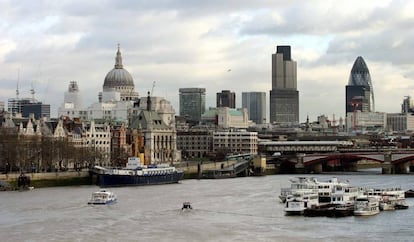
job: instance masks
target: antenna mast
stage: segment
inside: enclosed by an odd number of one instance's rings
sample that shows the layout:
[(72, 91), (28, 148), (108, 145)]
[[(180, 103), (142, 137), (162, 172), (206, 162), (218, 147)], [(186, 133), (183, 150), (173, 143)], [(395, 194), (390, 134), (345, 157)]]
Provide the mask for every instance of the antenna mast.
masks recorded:
[(16, 93), (16, 99), (19, 99), (19, 85), (20, 73), (20, 69), (18, 69), (18, 76), (17, 80)]
[(31, 83), (31, 87), (30, 92), (32, 96), (32, 100), (34, 103), (35, 99), (35, 92), (33, 83)]
[(155, 81), (153, 81), (152, 89), (150, 95), (151, 96), (153, 96), (154, 89), (155, 85)]

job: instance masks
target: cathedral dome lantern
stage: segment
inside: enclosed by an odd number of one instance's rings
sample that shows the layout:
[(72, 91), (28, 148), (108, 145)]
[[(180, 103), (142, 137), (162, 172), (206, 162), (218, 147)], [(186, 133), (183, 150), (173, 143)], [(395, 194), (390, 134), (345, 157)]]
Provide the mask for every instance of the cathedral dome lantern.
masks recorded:
[(123, 68), (122, 57), (119, 44), (118, 43), (118, 48), (115, 59), (115, 65), (113, 69), (107, 73), (105, 78), (103, 87), (103, 91), (112, 91), (114, 90), (120, 93), (121, 99), (123, 101), (127, 101), (134, 100), (138, 98), (138, 93), (134, 91), (134, 81), (131, 75), (127, 70)]

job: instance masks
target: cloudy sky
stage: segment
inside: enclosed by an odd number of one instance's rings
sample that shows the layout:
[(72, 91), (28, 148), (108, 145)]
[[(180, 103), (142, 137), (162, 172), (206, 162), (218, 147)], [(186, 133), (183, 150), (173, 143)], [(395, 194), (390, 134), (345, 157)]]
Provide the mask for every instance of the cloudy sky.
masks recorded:
[(343, 117), (345, 106), (345, 89), (353, 63), (358, 56), (362, 56), (367, 64), (371, 74), (376, 102), (376, 111), (387, 112), (400, 112), (403, 96), (412, 96), (414, 89), (414, 1), (346, 1), (230, 0), (188, 0), (73, 1), (14, 1), (0, 0), (0, 102), (15, 97), (17, 81), (19, 85), (20, 97), (31, 97), (30, 90), (32, 86), (36, 90), (35, 98), (52, 106), (52, 116), (56, 116), (58, 107), (63, 101), (63, 95), (71, 81), (77, 81), (86, 106), (96, 102), (106, 74), (114, 67), (117, 44), (121, 46), (124, 67), (134, 78), (136, 90), (144, 97), (155, 81), (154, 95), (164, 97), (170, 101), (178, 114), (178, 89), (184, 87), (204, 87), (207, 92), (207, 107), (215, 105), (215, 95), (222, 90), (236, 91), (236, 106), (241, 107), (241, 93), (248, 91), (261, 91), (266, 93), (268, 100), (271, 87), (271, 56), (276, 50), (276, 45), (291, 45), (292, 57), (297, 63), (298, 88), (300, 97), (300, 122), (305, 121), (307, 114), (312, 121), (319, 115)]

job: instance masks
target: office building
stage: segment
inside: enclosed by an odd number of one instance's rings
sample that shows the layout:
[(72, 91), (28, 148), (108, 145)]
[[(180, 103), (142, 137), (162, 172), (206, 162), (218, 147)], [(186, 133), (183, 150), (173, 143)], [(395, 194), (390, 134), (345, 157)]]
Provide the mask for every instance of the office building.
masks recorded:
[(231, 128), (240, 129), (246, 129), (252, 125), (248, 117), (248, 113), (246, 108), (233, 109), (226, 107), (222, 107), (218, 108), (211, 108), (205, 112), (202, 116), (201, 121), (202, 124), (207, 125), (211, 127), (216, 127), (222, 129), (233, 129)]
[(272, 89), (270, 92), (270, 123), (299, 123), (299, 93), (297, 89), (297, 65), (296, 61), (293, 61), (291, 57), (291, 46), (277, 46), (277, 50), (275, 54), (272, 54)]
[(196, 123), (200, 122), (202, 114), (205, 112), (205, 102), (206, 88), (179, 88), (179, 103), (180, 111), (179, 109), (180, 116), (187, 117), (188, 120)]
[(258, 154), (258, 132), (253, 132), (242, 130), (228, 130), (226, 131), (217, 131), (213, 132), (213, 152), (227, 151), (228, 153), (235, 154)]
[(24, 104), (22, 107), (22, 117), (30, 117), (30, 114), (33, 114), (34, 118), (37, 119), (45, 117), (48, 119), (50, 119), (50, 104), (44, 104), (40, 102), (36, 102), (38, 103), (32, 103)]
[(225, 107), (232, 108), (234, 109), (236, 105), (235, 106), (236, 100), (235, 93), (228, 90), (222, 90), (222, 92), (216, 94), (216, 103), (217, 101), (216, 107)]
[(348, 84), (346, 87), (346, 104), (345, 102), (346, 109), (346, 113), (357, 111), (366, 112), (374, 112), (375, 108), (374, 93), (369, 70), (364, 60), (361, 56), (358, 56), (354, 63), (349, 76)]
[(266, 123), (266, 93), (264, 92), (242, 92), (242, 108), (246, 108), (248, 112), (249, 118), (252, 121), (257, 124), (261, 124)]

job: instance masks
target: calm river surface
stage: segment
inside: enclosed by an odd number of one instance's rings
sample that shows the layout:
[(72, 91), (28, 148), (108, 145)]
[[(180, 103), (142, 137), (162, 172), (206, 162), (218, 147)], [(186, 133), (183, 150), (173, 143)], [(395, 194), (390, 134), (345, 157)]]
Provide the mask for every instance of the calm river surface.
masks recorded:
[[(414, 198), (407, 198), (407, 202), (410, 206), (409, 210), (386, 211), (372, 217), (349, 217), (341, 218), (285, 216), (283, 210), (283, 204), (279, 203), (277, 196), (281, 187), (289, 186), (289, 179), (295, 175), (274, 175), (270, 176), (212, 180), (185, 180), (177, 184), (152, 186), (111, 188), (118, 197), (118, 203), (108, 206), (92, 206), (87, 204), (92, 192), (97, 191), (99, 187), (91, 186), (44, 188), (23, 192), (0, 192), (0, 241), (6, 241), (348, 241), (414, 241)], [(339, 175), (314, 175), (321, 180), (326, 180), (334, 176), (342, 180), (349, 180), (351, 185), (375, 187), (393, 187), (398, 186), (406, 190), (414, 187), (414, 175), (343, 174)], [(190, 201), (195, 209), (188, 211), (180, 211), (183, 201)]]

